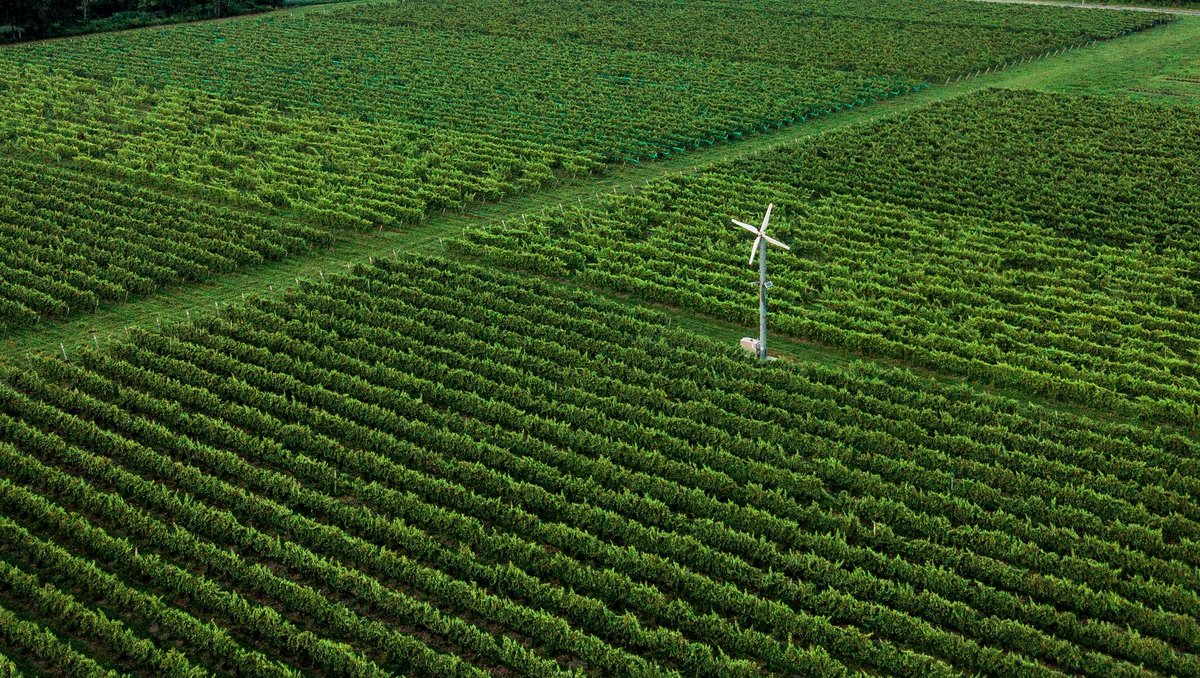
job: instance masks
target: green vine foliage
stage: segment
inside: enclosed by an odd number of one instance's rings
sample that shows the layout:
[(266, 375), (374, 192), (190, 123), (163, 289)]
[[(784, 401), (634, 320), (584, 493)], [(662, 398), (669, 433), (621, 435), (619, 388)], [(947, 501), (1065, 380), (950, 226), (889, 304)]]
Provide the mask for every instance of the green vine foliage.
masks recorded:
[(564, 179), (602, 172), (609, 163), (654, 160), (914, 92), (940, 81), (1155, 26), (1164, 17), (1143, 13), (1088, 13), (1024, 7), (1002, 15), (992, 7), (911, 0), (883, 5), (846, 0), (794, 7), (781, 3), (503, 3), (474, 0), (464, 3), (360, 3), (8, 47), (0, 57), (0, 332), (87, 313), (174, 285), (190, 283), (325, 246), (348, 231), (404, 228), (438, 214), (541, 189)]
[(1193, 242), (1200, 227), (1200, 175), (1190, 159), (1200, 152), (1200, 118), (1193, 109), (995, 90), (921, 110), (909, 116), (837, 133), (681, 178), (655, 182), (633, 193), (610, 197), (598, 208), (555, 211), (526, 223), (504, 223), (472, 233), (454, 251), (510, 268), (563, 277), (753, 326), (758, 322), (754, 271), (744, 266), (747, 242), (728, 219), (747, 219), (775, 202), (774, 232), (794, 250), (771, 255), (771, 322), (778, 333), (887, 358), (1038, 396), (1188, 429), (1200, 425), (1197, 306), (1200, 251)]
[(864, 362), (839, 370), (782, 362), (769, 364), (663, 324), (660, 316), (526, 277), (432, 259), (399, 258), (294, 290), (285, 299), (252, 301), (200, 323), (59, 359), (42, 356), (0, 384), (0, 615), (0, 651), (53, 671), (165, 674), (344, 675), (832, 675), (857, 673), (941, 675), (1191, 674), (1200, 669), (1199, 469), (1194, 441), (1174, 434), (1068, 416)]

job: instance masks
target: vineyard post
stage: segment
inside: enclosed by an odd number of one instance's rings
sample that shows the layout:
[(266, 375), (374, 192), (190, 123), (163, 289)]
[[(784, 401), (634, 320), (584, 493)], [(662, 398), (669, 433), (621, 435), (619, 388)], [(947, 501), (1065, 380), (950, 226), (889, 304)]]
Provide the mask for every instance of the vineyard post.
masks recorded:
[(759, 289), (759, 313), (760, 317), (759, 328), (760, 332), (759, 347), (759, 356), (761, 360), (767, 358), (767, 291), (768, 287), (767, 272), (767, 241), (759, 238)]

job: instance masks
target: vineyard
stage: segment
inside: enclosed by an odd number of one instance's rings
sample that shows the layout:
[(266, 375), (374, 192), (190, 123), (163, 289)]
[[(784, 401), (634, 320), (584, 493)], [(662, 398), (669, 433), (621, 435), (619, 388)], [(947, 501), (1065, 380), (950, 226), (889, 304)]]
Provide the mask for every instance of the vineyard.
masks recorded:
[[(154, 87), (172, 86), (242, 103), (262, 104), (297, 116), (313, 112), (339, 114), (353, 120), (406, 122), (428, 129), (450, 129), (539, 145), (552, 145), (598, 154), (612, 161), (651, 159), (778, 127), (921, 88), (919, 77), (723, 59), (702, 59), (668, 53), (623, 49), (357, 22), (355, 12), (382, 7), (356, 4), (342, 8), (303, 11), (119, 35), (97, 35), (72, 41), (10, 50), (5, 59), (13, 64), (41, 66), (103, 81), (116, 78)], [(1061, 35), (1055, 47), (1079, 43), (1083, 36)], [(1127, 23), (1138, 28), (1153, 26), (1155, 19), (1140, 17)]]
[(822, 0), (800, 3), (772, 1), (751, 3), (714, 0), (680, 3), (621, 0), (599, 3), (582, 0), (484, 0), (447, 6), (436, 0), (360, 6), (339, 14), (346, 20), (368, 25), (400, 25), (517, 37), (533, 35), (553, 41), (703, 57), (890, 75), (936, 81), (1017, 61), (1072, 45), (1111, 38), (1162, 23), (1164, 17), (1128, 12), (1074, 13), (1046, 7), (1000, 8), (966, 2), (927, 0), (882, 3), (871, 0)]
[(328, 245), (340, 232), (408, 226), (443, 211), (546, 187), (564, 176), (591, 173), (601, 167), (600, 159), (588, 153), (400, 123), (352, 123), (332, 114), (281, 115), (260, 105), (245, 105), (175, 88), (154, 89), (126, 82), (108, 85), (31, 66), (0, 73), (0, 114), (5, 121), (0, 142), (0, 330), (86, 313), (173, 285), (203, 281), (224, 273)]
[[(10, 47), (0, 50), (0, 274), (0, 332), (93, 312), (164, 289), (326, 246), (344, 232), (406, 228), (438, 213), (536, 191), (566, 179), (602, 172), (610, 163), (654, 160), (925, 89), (928, 77), (980, 70), (1159, 25), (1162, 16), (1112, 12), (1101, 17), (1031, 8), (1006, 29), (992, 8), (946, 8), (936, 25), (914, 19), (922, 5), (884, 11), (868, 32), (853, 17), (863, 7), (827, 3), (803, 15), (770, 4), (751, 10), (772, 28), (762, 48), (780, 52), (773, 60), (737, 44), (706, 52), (647, 42), (647, 28), (662, 36), (696, 23), (727, 30), (735, 15), (720, 5), (660, 6), (656, 23), (628, 21), (644, 5), (615, 2), (604, 18), (578, 3), (536, 8), (551, 22), (514, 35), (490, 34), (495, 25), (463, 26), (466, 19), (505, 16), (483, 1), (433, 13), (417, 4), (359, 4)], [(595, 36), (563, 36), (548, 28), (594, 20)], [(842, 38), (793, 44), (795, 31), (817, 31)], [(872, 53), (890, 63), (846, 65)], [(867, 50), (863, 40), (891, 45)]]
[[(800, 196), (861, 195), (909, 206), (996, 221), (1029, 222), (1084, 243), (1147, 247), (1161, 252), (1196, 250), (1196, 235), (1200, 233), (1200, 194), (1193, 190), (1200, 181), (1200, 165), (1190, 161), (1200, 154), (1200, 112), (1196, 107), (1132, 104), (1126, 101), (1094, 97), (1053, 96), (1030, 92), (999, 90), (931, 107), (905, 118), (845, 132), (827, 143), (798, 145), (781, 151), (771, 161), (740, 164), (739, 170), (764, 181), (786, 181)], [(981, 147), (992, 151), (980, 157)]]
[(0, 386), (0, 606), (11, 620), (0, 637), (3, 654), (36, 657), (42, 670), (97, 669), (166, 674), (380, 675), (392, 672), (447, 676), (509, 671), (542, 675), (831, 675), (850, 672), (935, 675), (1000, 671), (1009, 674), (1200, 672), (1198, 467), (1196, 443), (1176, 435), (1078, 420), (866, 364), (845, 372), (783, 363), (755, 369), (751, 358), (662, 324), (661, 318), (547, 283), (441, 261), (401, 258), (271, 300), (248, 304), (178, 332), (141, 334), (110, 352), (84, 352), (69, 362), (39, 358)]
[(1190, 109), (994, 90), (924, 109), (911, 116), (819, 138), (746, 161), (646, 187), (634, 194), (612, 197), (597, 208), (565, 210), (472, 233), (456, 249), (502, 266), (558, 276), (754, 326), (757, 294), (745, 265), (742, 234), (715, 221), (713, 215), (746, 219), (769, 201), (778, 205), (778, 235), (792, 244), (795, 254), (773, 258), (773, 322), (785, 333), (1098, 409), (1194, 429), (1200, 425), (1200, 326), (1197, 322), (1200, 252), (1194, 243), (1200, 224), (1200, 165), (1200, 112)]
[[(231, 19), (0, 47), (0, 676), (528, 676), (729, 678), (759, 676), (1200, 676), (1200, 99), (1200, 17), (938, 0), (518, 0), (291, 2), (293, 9)], [(771, 233), (792, 247), (770, 253), (772, 361), (760, 361), (736, 345), (757, 323), (757, 286), (738, 219), (757, 221), (772, 202)]]

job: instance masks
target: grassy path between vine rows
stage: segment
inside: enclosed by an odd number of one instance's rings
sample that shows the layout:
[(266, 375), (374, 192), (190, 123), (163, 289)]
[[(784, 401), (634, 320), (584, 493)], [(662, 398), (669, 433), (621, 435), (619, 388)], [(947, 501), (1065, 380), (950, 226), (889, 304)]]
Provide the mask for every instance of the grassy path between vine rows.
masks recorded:
[[(649, 163), (612, 166), (602, 175), (569, 180), (552, 189), (474, 207), (466, 212), (434, 216), (421, 224), (394, 231), (344, 234), (329, 248), (221, 276), (212, 281), (169, 288), (142, 299), (101, 308), (95, 313), (10, 333), (0, 341), (0, 364), (18, 368), (29, 352), (70, 353), (84, 343), (101, 345), (123, 338), (127, 328), (166, 326), (209, 313), (249, 296), (279, 294), (300, 280), (313, 280), (342, 271), (355, 263), (406, 253), (438, 254), (443, 251), (442, 240), (496, 220), (509, 219), (579, 201), (586, 205), (607, 193), (630, 190), (643, 183), (700, 169), (834, 129), (903, 114), (923, 106), (988, 87), (1008, 87), (1108, 94), (1135, 82), (1161, 74), (1169, 57), (1200, 52), (1200, 18), (1189, 17), (1162, 27), (989, 74), (843, 112), (774, 131)], [(771, 339), (772, 352), (786, 358), (813, 360), (828, 364), (845, 364), (864, 357), (841, 349), (776, 335)], [(716, 340), (733, 342), (754, 330), (674, 309), (661, 308), (673, 322)], [(1092, 412), (1075, 405), (1035, 401), (1071, 412), (1111, 418), (1113, 413)], [(915, 371), (949, 382), (966, 383), (960, 378), (919, 369)], [(1002, 394), (1031, 401), (1023, 394), (1000, 390)]]
[(1179, 15), (1200, 15), (1200, 10), (1170, 6), (1132, 5), (1085, 2), (1071, 2), (1067, 0), (973, 0), (971, 1), (998, 4), (1035, 5), (1084, 9), (1100, 9), (1114, 11), (1133, 11), (1155, 13), (1163, 13)]

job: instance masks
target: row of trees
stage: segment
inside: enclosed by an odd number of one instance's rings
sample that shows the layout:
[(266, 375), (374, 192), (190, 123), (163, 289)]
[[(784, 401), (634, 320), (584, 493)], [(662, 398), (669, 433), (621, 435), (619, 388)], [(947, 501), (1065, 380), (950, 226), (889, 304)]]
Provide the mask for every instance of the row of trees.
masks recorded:
[(15, 0), (0, 5), (0, 40), (15, 40), (135, 26), (167, 20), (229, 15), (283, 5), (283, 0)]

